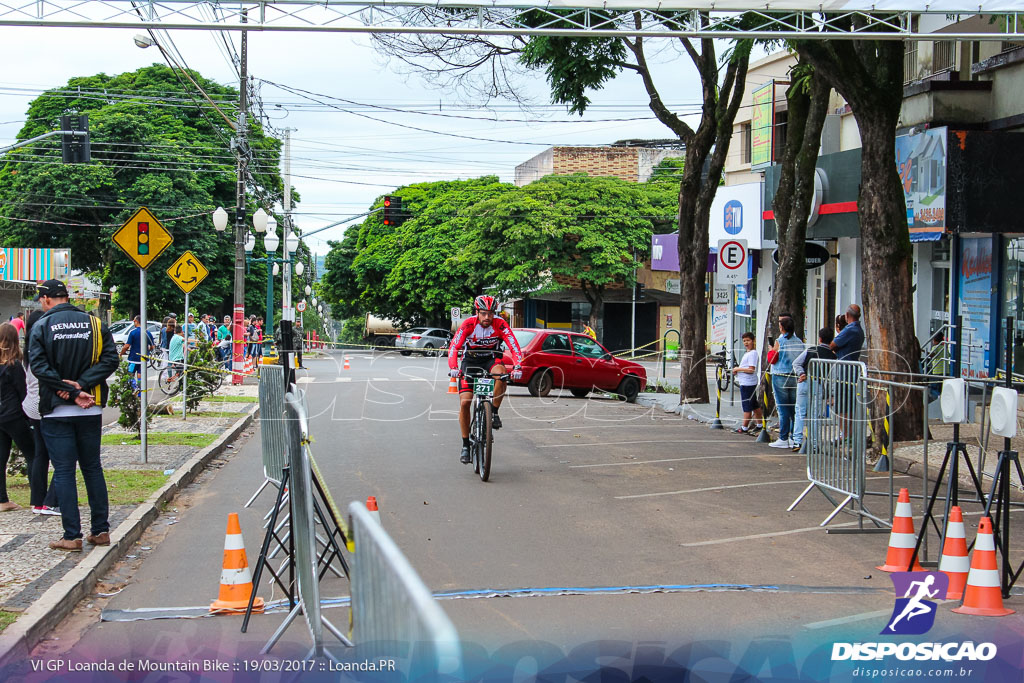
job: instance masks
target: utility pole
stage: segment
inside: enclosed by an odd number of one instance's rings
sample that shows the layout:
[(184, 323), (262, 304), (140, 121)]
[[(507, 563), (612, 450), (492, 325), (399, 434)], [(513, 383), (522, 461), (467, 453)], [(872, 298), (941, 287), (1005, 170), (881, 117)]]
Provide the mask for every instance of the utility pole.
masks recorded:
[[(245, 335), (244, 317), (245, 275), (246, 193), (245, 187), (248, 159), (247, 135), (247, 31), (243, 30), (241, 34), (240, 71), (240, 104), (235, 149), (237, 156), (236, 214), (235, 219), (235, 266), (233, 320), (234, 325), (233, 342), (233, 367), (232, 384), (241, 384), (243, 380), (241, 372), (244, 367)], [(241, 17), (242, 24), (247, 22), (247, 12), (243, 9)]]
[(293, 129), (285, 129), (283, 169), (285, 238), (284, 243), (285, 257), (283, 267), (282, 294), (282, 318), (280, 327), (282, 343), (282, 362), (285, 369), (286, 386), (290, 385), (294, 377), (293, 360), (292, 362), (294, 348), (293, 335), (294, 310), (292, 306), (291, 288), (292, 258), (288, 243), (288, 238), (293, 232), (291, 213), (291, 152), (290, 135)]

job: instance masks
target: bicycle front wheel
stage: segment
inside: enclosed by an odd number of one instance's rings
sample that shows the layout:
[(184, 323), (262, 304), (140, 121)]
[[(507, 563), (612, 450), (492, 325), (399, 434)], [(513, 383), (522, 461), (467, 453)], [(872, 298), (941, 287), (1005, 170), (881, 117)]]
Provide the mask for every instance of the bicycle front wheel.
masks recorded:
[(488, 401), (482, 402), (480, 417), (480, 424), (481, 437), (478, 447), (480, 455), (479, 473), (480, 477), (484, 482), (488, 481), (491, 467), (492, 447), (492, 404)]
[(172, 368), (166, 368), (160, 371), (157, 382), (158, 387), (165, 395), (172, 396), (178, 393), (181, 387), (181, 372)]

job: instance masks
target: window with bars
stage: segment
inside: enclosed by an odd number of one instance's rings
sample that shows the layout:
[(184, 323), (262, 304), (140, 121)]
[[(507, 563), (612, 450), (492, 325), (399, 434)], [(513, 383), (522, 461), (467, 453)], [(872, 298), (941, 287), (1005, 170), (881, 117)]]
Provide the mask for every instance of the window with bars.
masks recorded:
[(917, 80), (917, 65), (918, 43), (915, 41), (908, 41), (906, 44), (904, 58), (904, 83), (905, 85)]
[(949, 40), (945, 41), (933, 41), (932, 75), (948, 71), (955, 70), (956, 66), (955, 51), (955, 41)]
[(749, 122), (740, 124), (740, 162), (744, 164), (750, 164), (752, 157), (751, 151), (752, 143), (752, 126)]

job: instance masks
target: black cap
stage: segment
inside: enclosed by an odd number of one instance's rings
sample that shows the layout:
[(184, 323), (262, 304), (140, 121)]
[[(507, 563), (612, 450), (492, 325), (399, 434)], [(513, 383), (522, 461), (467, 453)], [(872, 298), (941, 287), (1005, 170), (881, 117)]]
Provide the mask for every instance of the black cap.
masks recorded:
[(59, 280), (51, 279), (38, 284), (37, 287), (37, 294), (34, 298), (35, 301), (39, 301), (44, 296), (60, 298), (65, 298), (69, 297), (68, 291), (64, 282)]

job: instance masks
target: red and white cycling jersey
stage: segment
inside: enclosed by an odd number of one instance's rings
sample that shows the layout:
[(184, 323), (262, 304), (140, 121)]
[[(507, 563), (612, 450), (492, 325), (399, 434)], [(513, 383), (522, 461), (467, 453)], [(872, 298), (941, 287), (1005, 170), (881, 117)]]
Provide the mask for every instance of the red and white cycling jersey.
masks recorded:
[(491, 325), (487, 327), (482, 326), (475, 316), (464, 321), (459, 327), (449, 346), (449, 368), (455, 370), (458, 366), (458, 352), (464, 346), (468, 353), (481, 352), (496, 352), (503, 341), (514, 358), (516, 364), (522, 364), (522, 353), (517, 341), (511, 331), (510, 327), (503, 318), (495, 317)]

